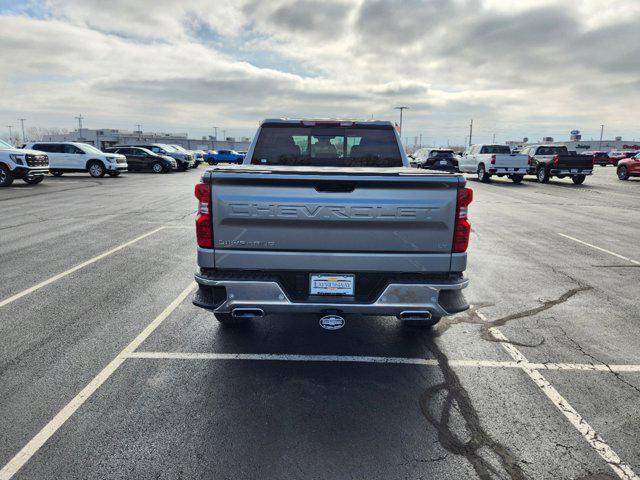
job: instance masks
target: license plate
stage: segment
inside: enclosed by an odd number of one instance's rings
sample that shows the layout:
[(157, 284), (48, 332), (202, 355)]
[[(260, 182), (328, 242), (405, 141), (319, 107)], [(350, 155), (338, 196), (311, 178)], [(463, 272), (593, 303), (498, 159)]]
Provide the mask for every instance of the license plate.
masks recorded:
[(571, 173), (577, 173), (578, 171), (578, 169), (571, 169)]
[(310, 281), (310, 295), (333, 295), (354, 296), (354, 275), (348, 274), (312, 274)]
[(438, 162), (440, 163), (438, 164), (442, 165), (446, 165), (449, 163), (445, 160), (442, 160)]

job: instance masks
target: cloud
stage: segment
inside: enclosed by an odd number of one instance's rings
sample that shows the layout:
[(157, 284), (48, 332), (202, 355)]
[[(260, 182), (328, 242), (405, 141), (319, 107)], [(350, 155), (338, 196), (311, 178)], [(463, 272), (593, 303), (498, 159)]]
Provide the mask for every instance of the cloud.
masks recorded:
[(0, 116), (8, 120), (26, 115), (32, 124), (49, 122), (48, 126), (72, 127), (73, 117), (81, 111), (91, 127), (125, 127), (144, 121), (146, 128), (187, 130), (198, 136), (214, 122), (240, 134), (250, 134), (261, 117), (286, 116), (333, 116), (395, 118), (394, 105), (409, 104), (404, 130), (411, 136), (423, 133), (439, 144), (452, 137), (462, 141), (471, 117), (480, 140), (497, 131), (500, 141), (546, 131), (555, 136), (574, 128), (595, 129), (604, 122), (615, 127), (617, 134), (633, 137), (635, 126), (620, 113), (640, 109), (640, 42), (635, 41), (640, 8), (636, 0), (610, 0), (604, 12), (599, 0), (553, 1), (520, 1), (508, 7), (499, 0), (276, 0), (257, 0), (111, 1), (108, 8), (99, 0), (42, 0), (0, 9), (0, 63), (0, 85), (4, 93)]

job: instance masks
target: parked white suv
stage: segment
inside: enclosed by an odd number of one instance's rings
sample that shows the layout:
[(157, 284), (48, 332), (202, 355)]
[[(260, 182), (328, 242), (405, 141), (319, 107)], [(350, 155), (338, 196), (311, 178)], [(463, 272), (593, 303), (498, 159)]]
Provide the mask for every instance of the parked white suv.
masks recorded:
[(128, 169), (126, 158), (124, 155), (103, 152), (91, 145), (85, 143), (71, 142), (33, 142), (25, 145), (25, 148), (29, 148), (41, 151), (46, 152), (49, 158), (49, 170), (55, 176), (60, 176), (64, 173), (69, 172), (89, 172), (91, 176), (96, 178), (103, 177), (105, 173), (115, 177)]
[(42, 181), (49, 168), (47, 154), (38, 151), (19, 149), (0, 139), (0, 187), (9, 186), (13, 183), (14, 179), (21, 179), (30, 184), (36, 184)]

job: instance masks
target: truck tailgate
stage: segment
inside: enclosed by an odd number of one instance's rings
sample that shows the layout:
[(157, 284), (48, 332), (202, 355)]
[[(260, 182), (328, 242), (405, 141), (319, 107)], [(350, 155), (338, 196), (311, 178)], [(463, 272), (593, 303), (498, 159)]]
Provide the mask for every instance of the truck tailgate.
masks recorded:
[(465, 181), (460, 175), (438, 174), (402, 169), (339, 169), (311, 167), (271, 167), (268, 171), (258, 166), (220, 167), (206, 173), (212, 185), (212, 217), (216, 268), (275, 269), (317, 268), (345, 271), (356, 268), (361, 270), (448, 271), (450, 267), (457, 190)]
[(558, 163), (556, 168), (561, 169), (578, 169), (582, 170), (587, 169), (593, 169), (593, 157), (586, 155), (558, 155)]
[(491, 165), (491, 167), (500, 168), (509, 168), (526, 169), (530, 166), (528, 165), (529, 159), (528, 155), (512, 154), (496, 154), (496, 161), (494, 165)]

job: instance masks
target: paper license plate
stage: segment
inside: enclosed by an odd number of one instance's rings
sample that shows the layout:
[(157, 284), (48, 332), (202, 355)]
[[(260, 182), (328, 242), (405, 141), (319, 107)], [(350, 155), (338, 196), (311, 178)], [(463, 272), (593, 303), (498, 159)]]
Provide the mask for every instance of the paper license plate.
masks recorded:
[(310, 295), (335, 295), (354, 296), (354, 275), (336, 274), (312, 274), (310, 282)]

